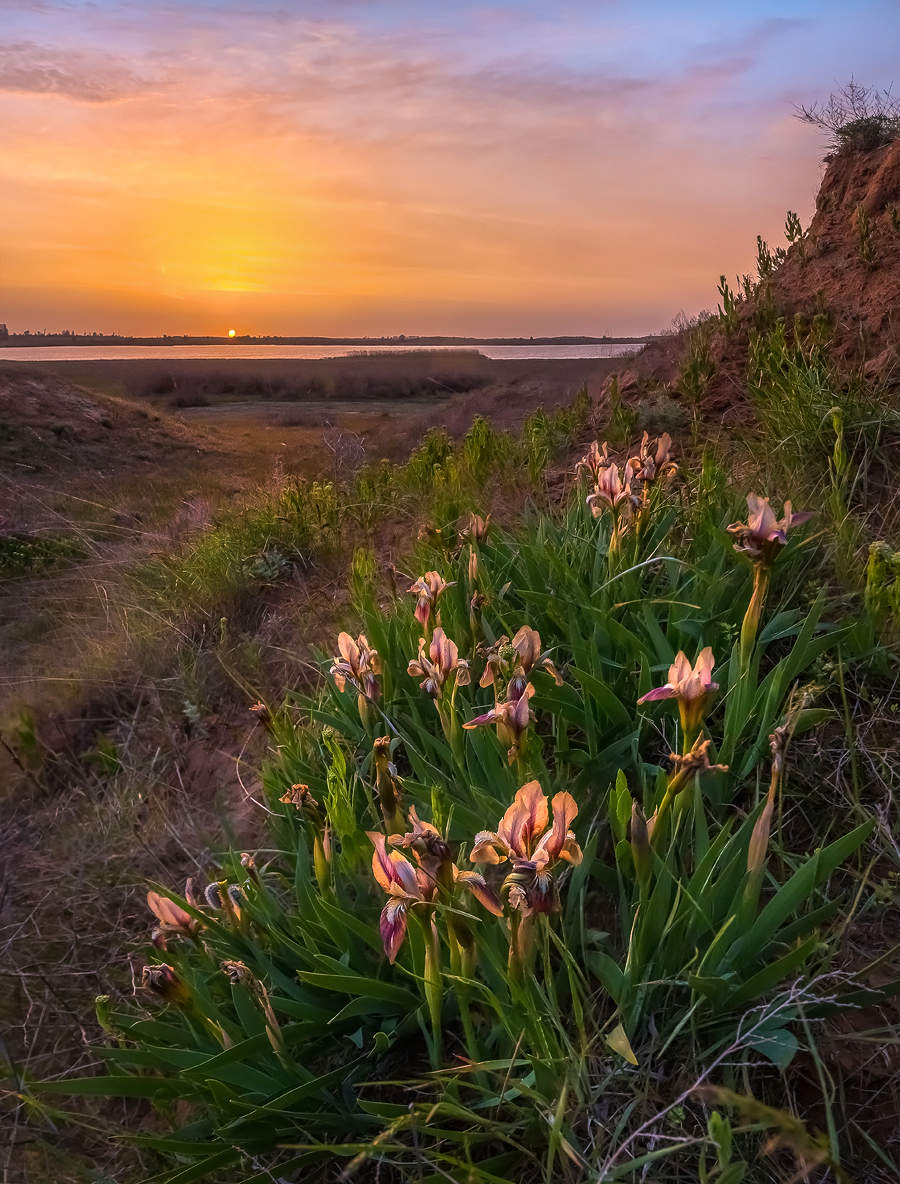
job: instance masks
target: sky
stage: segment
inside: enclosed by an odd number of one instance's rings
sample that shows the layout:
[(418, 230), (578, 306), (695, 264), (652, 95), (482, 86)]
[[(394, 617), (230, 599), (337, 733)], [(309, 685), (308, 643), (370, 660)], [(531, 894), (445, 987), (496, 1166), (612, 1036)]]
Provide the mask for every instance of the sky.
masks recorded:
[(787, 208), (810, 219), (824, 150), (820, 135), (794, 118), (794, 104), (822, 98), (848, 78), (888, 88), (900, 61), (900, 5), (894, 0), (752, 0), (739, 4), (614, 0), (574, 3), (321, 0), (317, 3), (0, 0), (0, 320), (14, 330), (37, 329), (142, 333), (357, 335), (436, 333), (473, 335), (640, 334), (717, 303), (717, 277), (751, 271), (757, 233), (778, 244)]

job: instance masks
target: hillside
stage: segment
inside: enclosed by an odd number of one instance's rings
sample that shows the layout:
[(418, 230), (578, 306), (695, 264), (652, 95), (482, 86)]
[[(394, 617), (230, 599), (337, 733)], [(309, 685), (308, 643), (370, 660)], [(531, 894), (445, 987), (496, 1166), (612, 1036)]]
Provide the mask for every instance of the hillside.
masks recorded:
[[(800, 240), (786, 246), (783, 260), (763, 243), (762, 271), (753, 282), (752, 294), (741, 300), (740, 284), (730, 286), (737, 300), (733, 325), (726, 329), (720, 317), (701, 324), (713, 371), (701, 394), (703, 413), (711, 419), (738, 420), (748, 399), (746, 376), (750, 336), (783, 317), (791, 333), (796, 317), (807, 328), (817, 317), (825, 322), (830, 356), (845, 367), (864, 367), (867, 376), (893, 386), (900, 378), (898, 363), (900, 344), (900, 140), (879, 149), (837, 155), (829, 160), (816, 198), (815, 215)], [(621, 390), (660, 387), (682, 398), (686, 396), (684, 367), (696, 329), (690, 328), (656, 340), (621, 369), (619, 383)]]

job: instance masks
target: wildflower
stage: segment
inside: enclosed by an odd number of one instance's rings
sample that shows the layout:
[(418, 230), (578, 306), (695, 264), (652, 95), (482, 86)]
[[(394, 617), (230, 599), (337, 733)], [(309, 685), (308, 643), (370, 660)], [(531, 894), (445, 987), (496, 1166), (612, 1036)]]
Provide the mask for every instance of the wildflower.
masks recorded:
[[(151, 939), (154, 945), (161, 950), (166, 950), (168, 935), (193, 936), (199, 924), (197, 919), (169, 898), (151, 890), (147, 892), (146, 898), (149, 909), (161, 924), (153, 931)], [(184, 894), (189, 903), (195, 903), (192, 891), (192, 882), (189, 878), (186, 884)]]
[(409, 810), (408, 820), (412, 829), (404, 834), (393, 834), (388, 841), (394, 846), (412, 850), (419, 868), (434, 889), (438, 886), (441, 879), (445, 881), (441, 886), (446, 889), (450, 886), (446, 881), (449, 876), (450, 850), (437, 828), (419, 818), (414, 805)]
[(167, 1001), (180, 1006), (186, 1005), (191, 999), (191, 991), (170, 965), (161, 963), (143, 966), (141, 981), (142, 988), (150, 991)]
[(487, 603), (487, 597), (480, 592), (476, 590), (471, 597), (469, 605), (469, 623), (470, 629), (473, 639), (477, 639), (480, 634), (480, 623), (484, 608)]
[(506, 683), (508, 699), (517, 699), (521, 696), (533, 670), (542, 669), (552, 676), (558, 685), (563, 685), (563, 681), (547, 652), (542, 652), (540, 633), (526, 625), (520, 628), (511, 642), (503, 635), (485, 652), (486, 664), (479, 685), (486, 687), (493, 685), (498, 699), (502, 686)]
[(409, 587), (408, 591), (417, 595), (417, 601), (415, 611), (416, 618), (424, 629), (428, 624), (432, 614), (436, 612), (437, 601), (440, 596), (453, 583), (447, 583), (437, 571), (430, 571), (421, 576)]
[(473, 512), (469, 512), (467, 523), (461, 532), (462, 537), (467, 538), (476, 543), (483, 541), (488, 532), (491, 518), (489, 513), (485, 518)]
[(381, 664), (378, 652), (370, 646), (365, 635), (361, 633), (355, 641), (347, 632), (340, 632), (338, 639), (339, 656), (334, 657), (330, 671), (338, 690), (343, 691), (348, 681), (362, 695), (369, 699), (377, 699), (379, 692), (378, 676), (381, 671)]
[[(500, 902), (479, 873), (460, 871), (452, 861), (449, 846), (436, 828), (418, 817), (413, 807), (409, 814), (410, 829), (407, 833), (394, 835), (388, 840), (379, 832), (367, 832), (374, 847), (372, 866), (375, 879), (390, 896), (381, 913), (380, 930), (385, 951), (390, 961), (394, 961), (405, 937), (409, 910), (417, 906), (424, 911), (429, 910), (440, 894), (449, 904), (457, 883), (473, 894), (488, 910), (498, 916), (503, 912)], [(387, 842), (394, 846), (400, 846), (412, 852), (416, 864), (411, 863), (400, 851), (388, 851)], [(461, 922), (455, 918), (450, 928), (458, 940), (462, 934)]]
[(436, 627), (426, 653), (426, 643), (424, 638), (420, 638), (418, 658), (410, 660), (408, 667), (409, 675), (423, 680), (420, 684), (421, 689), (434, 699), (439, 699), (445, 687), (452, 681), (454, 692), (456, 686), (467, 685), (471, 682), (468, 660), (459, 658), (457, 645), (447, 637), (442, 628)]
[(647, 833), (652, 844), (658, 846), (665, 829), (660, 825), (668, 812), (671, 805), (686, 788), (696, 775), (710, 773), (723, 773), (728, 771), (728, 765), (710, 763), (709, 755), (711, 744), (710, 739), (703, 739), (698, 735), (689, 750), (682, 755), (673, 753), (669, 755), (670, 774), (661, 802), (654, 813), (647, 821)]
[(476, 835), (470, 860), (475, 863), (498, 864), (509, 860), (513, 868), (502, 886), (511, 907), (525, 914), (553, 911), (556, 902), (553, 893), (553, 872), (559, 860), (578, 865), (582, 859), (582, 851), (570, 826), (579, 811), (574, 799), (568, 792), (556, 793), (549, 806), (537, 780), (522, 785), (495, 832), (483, 831)]
[(575, 468), (576, 478), (586, 473), (595, 484), (598, 480), (601, 472), (612, 463), (608, 456), (608, 445), (605, 441), (601, 446), (595, 439), (591, 444), (585, 456), (578, 461)]
[(324, 820), (324, 815), (318, 802), (312, 795), (307, 784), (295, 783), (278, 799), (282, 803), (292, 805), (299, 811), (306, 813), (312, 818), (318, 820)]
[(470, 546), (467, 568), (468, 581), (470, 586), (474, 586), (477, 581), (479, 573), (479, 560), (478, 553), (474, 546)]
[(787, 543), (787, 531), (808, 521), (812, 515), (808, 512), (794, 513), (790, 501), (785, 501), (783, 518), (777, 520), (768, 500), (751, 493), (747, 495), (748, 517), (747, 523), (733, 523), (726, 528), (735, 539), (734, 547), (736, 551), (747, 554), (753, 562), (769, 566), (776, 558), (780, 550)]
[(512, 765), (521, 752), (522, 739), (534, 717), (529, 705), (535, 689), (531, 683), (527, 683), (518, 698), (509, 698), (504, 702), (496, 704), (494, 708), (464, 723), (462, 728), (469, 730), (482, 726), (497, 725), (498, 737), (508, 745), (508, 761)]
[(601, 470), (597, 479), (594, 490), (586, 499), (594, 517), (598, 517), (607, 509), (617, 512), (630, 513), (639, 503), (638, 497), (633, 493), (631, 485), (632, 470), (626, 466), (624, 473), (624, 478), (620, 478), (618, 466), (614, 463)]
[(691, 745), (696, 733), (702, 724), (710, 694), (719, 687), (711, 678), (715, 660), (710, 647), (705, 647), (699, 654), (693, 667), (683, 651), (679, 651), (668, 672), (668, 681), (662, 686), (653, 689), (638, 699), (638, 705), (659, 700), (675, 698), (678, 702), (681, 723), (685, 736)]
[(533, 670), (542, 669), (552, 676), (558, 687), (563, 685), (563, 680), (546, 652), (542, 652), (540, 633), (527, 625), (523, 625), (513, 637), (511, 644), (518, 658), (508, 692), (510, 698), (520, 698)]
[(395, 960), (406, 934), (408, 910), (414, 905), (431, 903), (436, 882), (423, 871), (413, 866), (400, 852), (387, 850), (385, 836), (377, 832), (367, 832), (375, 848), (372, 860), (373, 876), (389, 897), (382, 911), (380, 921), (380, 932), (386, 955), (392, 964)]
[(222, 962), (221, 967), (232, 985), (240, 985), (251, 987), (255, 984), (255, 977), (243, 961), (235, 960), (227, 960)]
[(465, 888), (490, 912), (496, 916), (501, 916), (503, 911), (502, 905), (497, 895), (489, 886), (481, 873), (467, 870), (461, 870), (453, 863), (452, 868), (454, 881)]
[(790, 501), (785, 502), (783, 518), (778, 520), (767, 499), (751, 493), (747, 495), (748, 517), (747, 523), (733, 523), (726, 528), (735, 539), (734, 550), (748, 556), (753, 563), (754, 577), (752, 594), (742, 623), (739, 650), (741, 676), (746, 678), (762, 618), (770, 577), (770, 570), (780, 550), (787, 543), (787, 532), (793, 527), (801, 524), (811, 517), (810, 512), (794, 513)]
[(638, 455), (629, 459), (628, 466), (639, 480), (644, 483), (652, 483), (659, 477), (670, 478), (677, 472), (678, 466), (671, 458), (672, 439), (668, 433), (664, 433), (657, 439), (655, 452), (650, 448), (648, 432), (644, 431), (639, 449)]

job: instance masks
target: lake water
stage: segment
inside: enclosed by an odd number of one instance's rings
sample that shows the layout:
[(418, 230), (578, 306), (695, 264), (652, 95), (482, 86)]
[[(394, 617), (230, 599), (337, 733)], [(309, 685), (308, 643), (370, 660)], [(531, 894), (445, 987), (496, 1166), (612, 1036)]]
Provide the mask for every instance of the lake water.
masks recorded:
[(538, 345), (421, 346), (375, 345), (367, 347), (356, 345), (257, 345), (236, 343), (219, 345), (125, 346), (57, 346), (0, 348), (0, 361), (36, 362), (141, 359), (318, 359), (366, 354), (409, 352), (467, 352), (478, 353), (492, 360), (528, 359), (574, 359), (611, 358), (630, 355), (642, 348), (642, 344)]

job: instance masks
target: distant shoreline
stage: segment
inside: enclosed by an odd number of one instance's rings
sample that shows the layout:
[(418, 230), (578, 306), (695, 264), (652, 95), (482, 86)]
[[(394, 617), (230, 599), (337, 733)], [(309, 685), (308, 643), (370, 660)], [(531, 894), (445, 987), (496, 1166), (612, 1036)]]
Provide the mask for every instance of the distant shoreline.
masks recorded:
[(632, 337), (615, 336), (497, 337), (484, 338), (441, 336), (347, 337), (222, 336), (185, 336), (131, 337), (112, 335), (37, 334), (12, 334), (0, 340), (0, 349), (31, 348), (51, 346), (83, 347), (112, 346), (135, 346), (174, 347), (216, 345), (258, 345), (387, 347), (395, 346), (505, 346), (555, 345), (559, 346), (644, 344), (654, 339), (654, 334)]

